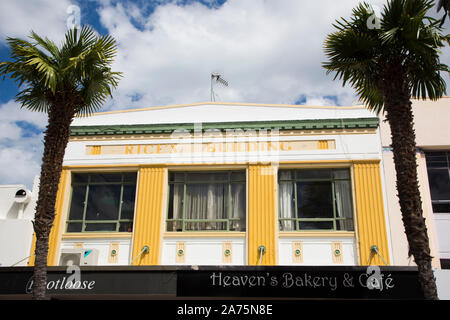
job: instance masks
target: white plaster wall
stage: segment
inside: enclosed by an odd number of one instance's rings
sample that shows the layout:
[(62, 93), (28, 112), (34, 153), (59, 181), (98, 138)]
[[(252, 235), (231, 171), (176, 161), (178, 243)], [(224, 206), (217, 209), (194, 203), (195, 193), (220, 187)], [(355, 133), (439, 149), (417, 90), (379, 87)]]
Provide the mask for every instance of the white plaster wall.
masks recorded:
[[(226, 264), (233, 265), (245, 265), (245, 239), (227, 238), (198, 238), (196, 239), (179, 237), (181, 238), (176, 238), (164, 239), (162, 247), (161, 265), (173, 265), (177, 264), (188, 265), (223, 265), (222, 256), (223, 258), (223, 250), (222, 246), (223, 242), (232, 242), (232, 262)], [(185, 263), (176, 263), (177, 251), (176, 242), (185, 242)]]
[[(36, 202), (36, 196), (24, 185), (19, 184), (17, 185), (4, 185), (0, 186), (0, 219), (18, 219), (19, 210), (23, 209), (23, 214), (22, 219), (32, 219), (34, 216), (34, 210)], [(16, 201), (15, 195), (17, 191), (22, 189), (26, 190), (28, 194), (29, 199), (27, 203), (20, 203)]]
[[(31, 221), (34, 217), (38, 190), (39, 180), (36, 176), (32, 191), (28, 190), (26, 186), (22, 184), (12, 185), (0, 185), (0, 266), (10, 266), (14, 265), (21, 266), (26, 266), (30, 256), (33, 236), (33, 226)], [(27, 191), (27, 202), (22, 202), (23, 198), (16, 198), (15, 195), (17, 191), (22, 189)]]
[(441, 300), (450, 300), (450, 270), (434, 270), (434, 275), (435, 275), (438, 294), (438, 298)]
[[(333, 160), (381, 159), (380, 139), (378, 134), (343, 134), (341, 135), (284, 136), (280, 137), (272, 137), (234, 138), (228, 141), (226, 137), (220, 138), (211, 138), (205, 137), (198, 139), (163, 139), (141, 140), (88, 141), (70, 141), (66, 150), (64, 161), (65, 165), (123, 164), (175, 163), (232, 163), (250, 161), (278, 162), (283, 161)], [(171, 154), (130, 154), (108, 155), (86, 155), (86, 145), (114, 145), (171, 143), (175, 144), (182, 143), (234, 142), (275, 141), (309, 141), (311, 140), (335, 140), (337, 149), (319, 150), (285, 151), (226, 153), (217, 152), (213, 153)]]
[[(400, 266), (415, 265), (413, 259), (408, 256), (408, 250), (409, 246), (406, 236), (402, 218), (396, 186), (396, 175), (392, 151), (385, 151), (382, 156), (383, 160), (383, 165), (385, 180), (386, 198), (390, 228), (389, 232), (391, 237), (392, 253), (392, 265)], [(431, 254), (433, 256), (432, 265), (436, 268), (440, 268), (440, 253), (438, 247), (438, 243), (442, 242), (440, 237), (446, 237), (446, 233), (442, 234), (441, 229), (435, 221), (436, 214), (433, 215), (431, 203), (431, 198), (429, 190), (429, 185), (425, 158), (424, 154), (417, 154), (417, 168), (420, 192), (421, 194), (423, 215), (424, 215), (429, 238)], [(450, 245), (450, 240), (446, 242)]]
[(76, 118), (73, 122), (72, 126), (102, 125), (107, 124), (114, 125), (119, 124), (124, 125), (150, 123), (177, 123), (222, 122), (255, 121), (318, 119), (340, 118), (345, 117), (349, 118), (372, 117), (375, 115), (365, 108), (360, 106), (346, 107), (329, 107), (299, 106), (279, 105), (275, 106), (267, 105), (260, 105), (216, 103), (200, 103), (196, 105), (174, 106), (148, 108), (132, 111), (109, 113), (99, 113), (89, 117)]
[[(61, 252), (65, 249), (74, 249), (77, 243), (83, 243), (83, 249), (96, 249), (99, 251), (98, 260), (98, 265), (127, 265), (131, 262), (130, 255), (131, 239), (125, 239), (121, 238), (113, 239), (115, 238), (101, 239), (91, 239), (87, 238), (81, 239), (68, 239), (62, 240), (60, 252)], [(109, 263), (108, 260), (110, 253), (110, 243), (119, 243), (118, 258), (118, 263)]]
[(33, 236), (33, 227), (30, 220), (20, 220), (4, 219), (0, 221), (0, 267), (11, 266), (23, 259), (26, 259), (16, 266), (26, 266), (28, 261), (26, 258), (30, 256)]
[[(278, 257), (279, 265), (357, 265), (357, 259), (355, 241), (353, 238), (339, 238), (279, 238), (279, 255)], [(333, 257), (332, 242), (341, 242), (342, 244), (343, 264), (337, 264), (333, 262)], [(292, 243), (301, 241), (303, 249), (303, 263), (293, 263), (293, 250)]]
[(450, 259), (450, 213), (434, 213), (434, 219), (436, 226), (438, 239), (439, 253), (441, 259)]
[[(445, 149), (450, 147), (450, 96), (446, 96), (436, 101), (426, 100), (412, 100), (412, 106), (414, 118), (414, 124), (416, 139), (416, 143), (418, 147), (426, 149)], [(380, 125), (382, 134), (382, 140), (383, 146), (389, 146), (391, 143), (391, 134), (388, 122), (380, 121)], [(382, 115), (380, 120), (385, 120)]]

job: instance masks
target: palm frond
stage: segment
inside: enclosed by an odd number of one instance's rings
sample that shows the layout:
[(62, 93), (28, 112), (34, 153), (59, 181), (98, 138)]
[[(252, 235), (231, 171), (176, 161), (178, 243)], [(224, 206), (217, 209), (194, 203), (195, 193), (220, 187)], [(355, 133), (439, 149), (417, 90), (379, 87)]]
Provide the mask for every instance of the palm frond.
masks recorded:
[(112, 90), (116, 88), (122, 74), (118, 72), (113, 72), (110, 67), (117, 53), (117, 46), (115, 40), (110, 35), (98, 36), (90, 26), (85, 26), (80, 29), (75, 28), (68, 31), (65, 36), (65, 41), (61, 48), (47, 38), (43, 38), (32, 31), (30, 36), (31, 42), (14, 38), (7, 38), (11, 53), (12, 61), (0, 62), (0, 76), (12, 78), (21, 86), (25, 85), (25, 89), (21, 90), (16, 97), (16, 101), (20, 102), (22, 106), (33, 111), (47, 112), (50, 105), (56, 101), (59, 94), (66, 94), (71, 95), (70, 102), (79, 114), (86, 115), (99, 110), (108, 97), (112, 96)]
[(371, 11), (370, 6), (364, 3), (357, 6), (353, 11), (350, 19), (342, 19), (333, 25), (337, 30), (326, 38), (324, 46), (324, 51), (328, 59), (322, 66), (327, 70), (327, 74), (334, 73), (334, 80), (338, 79), (342, 81), (343, 85), (349, 84), (355, 89), (360, 98), (370, 109), (380, 113), (383, 109), (383, 82), (388, 72), (386, 66), (399, 65), (401, 70), (406, 70), (403, 76), (410, 89), (409, 94), (414, 97), (436, 99), (445, 94), (445, 82), (442, 77), (441, 73), (448, 73), (448, 67), (439, 62), (439, 49), (449, 42), (449, 36), (444, 36), (439, 26), (439, 21), (427, 15), (428, 10), (433, 7), (433, 1), (423, 0), (391, 0), (384, 6), (380, 21), (380, 29), (372, 29), (367, 26), (368, 15)]

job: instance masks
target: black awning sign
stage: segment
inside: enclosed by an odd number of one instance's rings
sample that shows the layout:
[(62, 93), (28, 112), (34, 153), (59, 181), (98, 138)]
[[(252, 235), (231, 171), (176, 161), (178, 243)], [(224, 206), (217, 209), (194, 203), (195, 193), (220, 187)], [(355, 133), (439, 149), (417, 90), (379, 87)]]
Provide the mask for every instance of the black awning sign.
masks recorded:
[[(81, 267), (77, 273), (61, 267), (49, 267), (47, 279), (47, 293), (52, 296), (75, 295), (81, 297), (85, 295), (119, 295), (124, 297), (128, 295), (186, 297), (211, 297), (256, 298), (260, 297), (275, 298), (290, 297), (294, 298), (319, 299), (422, 299), (423, 295), (418, 278), (417, 268), (404, 267), (352, 266), (332, 267), (328, 266), (199, 266), (194, 268), (186, 266), (172, 267), (165, 266), (143, 267), (99, 267)], [(19, 268), (0, 268), (0, 295), (26, 295), (31, 293), (33, 282), (32, 266)]]
[(315, 267), (304, 270), (296, 268), (292, 270), (280, 268), (274, 268), (263, 272), (256, 270), (248, 272), (229, 270), (223, 270), (199, 271), (195, 273), (180, 272), (178, 279), (178, 296), (196, 296), (259, 297), (292, 297), (315, 298), (384, 298), (388, 299), (395, 298), (421, 298), (421, 292), (416, 273), (412, 272), (406, 273), (393, 270), (383, 270), (377, 266), (371, 266), (366, 268), (350, 268), (346, 270)]

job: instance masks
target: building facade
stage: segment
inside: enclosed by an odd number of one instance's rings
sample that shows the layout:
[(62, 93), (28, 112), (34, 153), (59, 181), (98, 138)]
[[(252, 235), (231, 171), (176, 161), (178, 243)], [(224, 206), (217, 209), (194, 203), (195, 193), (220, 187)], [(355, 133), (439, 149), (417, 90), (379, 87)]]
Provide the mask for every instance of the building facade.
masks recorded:
[[(417, 170), (422, 203), (422, 209), (426, 222), (430, 243), (431, 254), (433, 258), (433, 267), (439, 269), (450, 269), (450, 235), (448, 231), (450, 227), (450, 97), (445, 97), (437, 101), (412, 100), (417, 151)], [(404, 229), (400, 211), (395, 184), (395, 170), (391, 146), (390, 127), (381, 117), (380, 122), (381, 139), (383, 148), (383, 173), (385, 177), (390, 229), (392, 241), (392, 260), (395, 265), (414, 265), (413, 259), (408, 256), (408, 244), (404, 232), (397, 232)]]
[(0, 185), (0, 267), (5, 266), (26, 266), (29, 258), (32, 253), (30, 252), (33, 240), (33, 228), (32, 221), (34, 218), (34, 211), (37, 199), (38, 185), (38, 178), (35, 178), (32, 190), (28, 190), (26, 186), (21, 184), (13, 185)]
[(75, 119), (65, 157), (57, 198), (55, 223), (51, 234), (48, 261), (49, 266), (66, 265), (74, 252), (83, 252), (85, 264), (133, 266), (164, 265), (229, 265), (242, 266), (273, 265), (325, 266), (402, 265), (396, 258), (392, 237), (385, 185), (379, 118), (362, 106), (332, 107), (221, 103), (215, 102), (99, 113), (89, 117)]

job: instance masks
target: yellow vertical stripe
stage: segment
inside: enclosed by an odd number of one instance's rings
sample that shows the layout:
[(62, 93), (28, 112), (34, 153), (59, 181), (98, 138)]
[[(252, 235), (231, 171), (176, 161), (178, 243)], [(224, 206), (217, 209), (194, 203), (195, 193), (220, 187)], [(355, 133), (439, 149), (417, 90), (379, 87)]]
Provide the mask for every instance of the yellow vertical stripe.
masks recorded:
[(140, 168), (139, 175), (137, 205), (135, 217), (134, 235), (131, 261), (135, 259), (142, 250), (144, 246), (148, 246), (150, 249), (149, 253), (142, 254), (134, 261), (133, 265), (155, 265), (159, 264), (159, 260), (161, 241), (162, 216), (164, 197), (164, 193), (167, 189), (166, 174), (165, 168), (157, 167)]
[[(358, 230), (361, 264), (366, 265), (371, 256), (371, 246), (377, 246), (381, 255), (388, 265), (389, 263), (389, 253), (386, 226), (384, 211), (379, 163), (368, 162), (368, 163), (354, 163), (355, 187), (355, 193), (357, 212)], [(372, 259), (370, 264), (377, 265), (384, 265), (382, 260), (376, 253)]]
[(329, 149), (328, 142), (328, 140), (319, 140), (318, 143), (318, 149), (324, 149), (322, 150)]
[(91, 153), (93, 155), (100, 155), (101, 153), (101, 146), (99, 145), (95, 146), (92, 146)]
[[(56, 265), (60, 239), (61, 239), (61, 227), (64, 203), (65, 196), (66, 192), (66, 186), (69, 173), (69, 170), (63, 169), (61, 173), (60, 181), (58, 186), (58, 190), (55, 205), (55, 216), (52, 228), (49, 237), (49, 246), (47, 260), (47, 264), (50, 266)], [(34, 254), (36, 241), (36, 237), (34, 233), (33, 238), (32, 250), (30, 254)], [(34, 255), (29, 259), (28, 265), (34, 265), (35, 259)]]
[[(248, 217), (248, 265), (258, 265), (261, 260), (261, 265), (275, 265), (277, 249), (276, 244), (276, 220), (275, 197), (276, 189), (275, 172), (274, 167), (267, 165), (250, 165), (249, 169), (248, 188), (249, 192)], [(260, 257), (258, 248), (263, 245), (267, 251)]]

